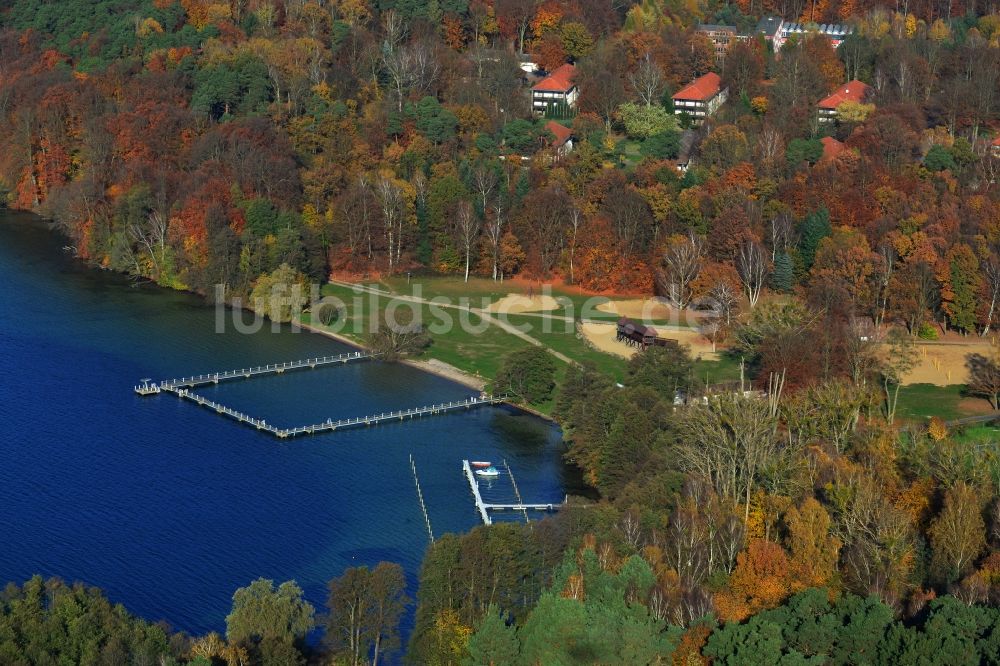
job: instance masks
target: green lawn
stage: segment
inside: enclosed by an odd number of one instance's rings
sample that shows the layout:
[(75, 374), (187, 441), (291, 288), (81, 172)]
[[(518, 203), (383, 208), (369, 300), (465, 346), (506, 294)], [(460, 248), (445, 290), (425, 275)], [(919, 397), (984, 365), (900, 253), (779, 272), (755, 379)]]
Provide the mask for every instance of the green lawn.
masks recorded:
[[(461, 298), (467, 298), (472, 307), (483, 307), (493, 303), (510, 294), (528, 294), (523, 283), (514, 284), (497, 282), (487, 278), (472, 278), (467, 282), (458, 277), (444, 276), (415, 276), (408, 279), (404, 276), (395, 276), (381, 281), (379, 288), (406, 295), (417, 295), (426, 299), (442, 296), (450, 299), (457, 304)], [(535, 296), (546, 292), (558, 300), (562, 306), (556, 309), (535, 314), (590, 319), (600, 321), (616, 321), (619, 315), (595, 309), (600, 305), (615, 301), (634, 300), (636, 296), (611, 296), (583, 294), (547, 284), (543, 292), (543, 283), (538, 282), (533, 289)], [(672, 322), (653, 318), (650, 322), (654, 326), (674, 323), (681, 326), (688, 326), (684, 321)]]
[(641, 153), (641, 142), (629, 139), (623, 139), (616, 144), (615, 149), (616, 156), (619, 156), (620, 163), (629, 168), (633, 168), (645, 158)]
[(900, 391), (897, 413), (898, 418), (923, 422), (931, 417), (936, 416), (946, 421), (973, 415), (961, 408), (960, 403), (964, 398), (962, 394), (965, 385), (940, 386), (929, 384), (915, 384), (902, 387)]
[(696, 361), (694, 368), (696, 379), (699, 384), (716, 384), (724, 382), (736, 381), (740, 380), (740, 359), (727, 353), (721, 353), (719, 360), (714, 361), (708, 360), (702, 360)]
[[(434, 341), (424, 356), (440, 360), (488, 381), (495, 377), (504, 356), (513, 351), (527, 347), (530, 342), (486, 322), (474, 314), (450, 308), (404, 303), (403, 308), (417, 308)], [(531, 313), (506, 315), (506, 320), (551, 349), (579, 362), (590, 361), (601, 371), (617, 381), (625, 381), (627, 363), (626, 359), (594, 349), (576, 329), (575, 322), (562, 319), (547, 319)], [(418, 295), (426, 299), (443, 296), (455, 303), (462, 297), (470, 298), (473, 308), (493, 302), (513, 291), (490, 280), (475, 279), (468, 283), (452, 278), (421, 277), (412, 279), (408, 286), (404, 277), (383, 281), (378, 288), (404, 295)], [(363, 345), (374, 317), (379, 317), (388, 305), (390, 297), (378, 294), (358, 293), (349, 287), (329, 284), (323, 287), (322, 295), (339, 299), (344, 304), (343, 317), (329, 329)], [(739, 360), (724, 355), (720, 361), (697, 361), (694, 367), (698, 382), (715, 383), (739, 379)], [(565, 298), (573, 305), (563, 310), (565, 316), (576, 314), (589, 297), (553, 289), (552, 295)], [(559, 386), (564, 381), (567, 365), (559, 361), (555, 380)], [(552, 403), (533, 407), (544, 414), (551, 411)], [(304, 323), (323, 328), (307, 314), (302, 317)], [(418, 284), (422, 287), (417, 294), (411, 289)], [(610, 320), (616, 315), (599, 312)], [(475, 328), (461, 325), (460, 319)]]
[(381, 280), (381, 285), (393, 292), (408, 295), (418, 295), (424, 298), (432, 298), (438, 296), (443, 296), (456, 300), (463, 297), (469, 298), (473, 306), (480, 307), (486, 297), (488, 303), (492, 303), (512, 291), (502, 283), (483, 278), (472, 278), (466, 283), (461, 278), (442, 276), (414, 276), (410, 278), (398, 275)]
[(952, 434), (952, 439), (958, 443), (970, 444), (1000, 441), (1000, 424), (992, 425), (980, 425), (968, 427)]
[[(425, 356), (438, 359), (474, 375), (489, 379), (495, 376), (503, 356), (511, 351), (528, 346), (527, 342), (485, 322), (474, 314), (441, 308), (436, 312), (431, 312), (431, 306), (414, 304), (404, 304), (404, 308), (418, 308), (422, 319), (431, 334), (433, 341)], [(334, 285), (324, 285), (323, 296), (334, 296), (346, 303), (344, 322), (337, 332), (362, 343), (371, 327), (371, 312), (374, 306), (381, 312), (388, 303), (388, 298), (371, 294), (355, 294), (351, 289)], [(460, 324), (459, 317), (470, 323), (469, 328)], [(452, 325), (447, 325), (446, 317), (451, 319)]]
[[(527, 289), (523, 283), (514, 284), (499, 282), (486, 278), (472, 278), (467, 282), (458, 277), (442, 276), (425, 276), (413, 277), (408, 281), (406, 277), (395, 277), (383, 280), (383, 284), (396, 293), (411, 295), (418, 289), (420, 297), (431, 298), (442, 296), (451, 299), (457, 303), (460, 298), (468, 298), (472, 307), (482, 307), (497, 301), (511, 293), (527, 295)], [(556, 286), (547, 285), (543, 292), (543, 282), (537, 282), (533, 290), (536, 295), (549, 294), (565, 305), (556, 310), (548, 311), (548, 314), (579, 317), (582, 313), (589, 317), (615, 317), (615, 315), (598, 311), (591, 312), (597, 305), (615, 300), (625, 300), (629, 298), (624, 296), (613, 299), (605, 296), (593, 296), (571, 292)], [(590, 306), (584, 314), (585, 305)]]
[[(591, 361), (601, 371), (611, 376), (617, 381), (623, 381), (627, 361), (623, 358), (597, 350), (590, 346), (581, 334), (577, 333), (574, 323), (559, 321), (551, 322), (548, 333), (543, 327), (544, 319), (522, 315), (509, 315), (506, 320), (513, 325), (525, 328), (530, 335), (549, 347), (578, 362)], [(524, 327), (530, 327), (529, 331)]]
[[(512, 351), (528, 347), (529, 342), (484, 321), (475, 314), (448, 308), (406, 303), (404, 308), (417, 308), (434, 341), (425, 356), (440, 360), (488, 381), (495, 377), (504, 356)], [(573, 322), (557, 319), (546, 319), (531, 313), (507, 315), (509, 324), (528, 328), (527, 333), (548, 347), (576, 361), (591, 361), (603, 372), (617, 381), (624, 381), (627, 363), (625, 359), (593, 349), (577, 331)], [(465, 296), (475, 308), (494, 302), (512, 292), (523, 292), (523, 286), (511, 287), (485, 279), (472, 279), (467, 283), (454, 277), (421, 277), (408, 280), (404, 277), (394, 277), (381, 283), (380, 288), (406, 295), (413, 294), (413, 286), (420, 285), (419, 296), (426, 299), (443, 296), (455, 303)], [(964, 400), (964, 386), (941, 386), (918, 384), (901, 388), (897, 413), (901, 419), (924, 422), (932, 416), (952, 420), (971, 415)], [(373, 311), (377, 317), (387, 307), (389, 297), (376, 294), (356, 293), (352, 288), (329, 284), (323, 287), (322, 295), (338, 297), (345, 305), (343, 320), (332, 329), (343, 336), (363, 344), (371, 323)], [(718, 361), (696, 361), (695, 372), (698, 383), (712, 384), (738, 380), (740, 376), (739, 359), (723, 353)], [(554, 288), (550, 292), (556, 298), (565, 299), (566, 306), (554, 314), (579, 317), (581, 308), (590, 299), (588, 317), (614, 319), (615, 315), (594, 311), (591, 297)], [(565, 381), (566, 365), (559, 362), (556, 379), (558, 385)], [(982, 427), (981, 431), (970, 428), (971, 436), (992, 436), (993, 431)], [(545, 414), (551, 410), (551, 403), (536, 408)], [(614, 299), (597, 297), (596, 304)], [(311, 323), (308, 314), (303, 317), (304, 323)]]

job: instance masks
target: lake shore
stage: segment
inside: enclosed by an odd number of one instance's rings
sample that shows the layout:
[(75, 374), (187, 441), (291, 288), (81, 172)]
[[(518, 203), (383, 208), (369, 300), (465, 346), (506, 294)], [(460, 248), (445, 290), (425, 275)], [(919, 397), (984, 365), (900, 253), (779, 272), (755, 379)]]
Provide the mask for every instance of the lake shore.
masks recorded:
[[(478, 391), (484, 391), (489, 383), (484, 378), (469, 373), (438, 359), (401, 359), (399, 362), (422, 371), (441, 377)], [(360, 350), (366, 350), (366, 347), (355, 340), (337, 333), (297, 320), (296, 325), (313, 333), (325, 336)], [(512, 402), (508, 402), (514, 408), (549, 422), (559, 425), (557, 420), (550, 415), (528, 406)]]
[[(481, 377), (468, 373), (452, 365), (436, 359), (401, 359), (401, 363), (480, 391), (484, 390), (487, 385), (487, 381)], [(325, 336), (360, 350), (366, 350), (365, 346), (353, 339), (317, 326), (299, 321), (295, 325), (311, 332)]]

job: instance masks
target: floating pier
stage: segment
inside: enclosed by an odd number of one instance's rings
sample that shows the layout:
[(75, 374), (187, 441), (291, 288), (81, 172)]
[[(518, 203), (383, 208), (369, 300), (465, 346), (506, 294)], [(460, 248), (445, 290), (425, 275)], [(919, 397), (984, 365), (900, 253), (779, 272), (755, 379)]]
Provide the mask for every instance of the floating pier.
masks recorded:
[(459, 400), (338, 420), (328, 419), (323, 422), (288, 428), (281, 428), (260, 419), (231, 408), (193, 392), (191, 388), (236, 379), (249, 379), (263, 375), (280, 374), (290, 370), (309, 369), (375, 358), (376, 354), (358, 351), (334, 356), (328, 356), (200, 375), (156, 382), (145, 378), (133, 390), (141, 396), (155, 395), (164, 392), (172, 393), (182, 399), (189, 400), (243, 424), (250, 426), (279, 438), (286, 438), (330, 432), (354, 427), (369, 426), (446, 413), (486, 405), (494, 405), (506, 402), (507, 396), (484, 393)]
[(217, 384), (221, 381), (236, 379), (248, 379), (259, 376), (282, 373), (301, 369), (314, 369), (321, 366), (340, 364), (374, 358), (377, 354), (361, 351), (357, 351), (338, 355), (313, 358), (212, 373), (161, 381), (157, 383), (145, 378), (141, 384), (135, 387), (135, 392), (141, 395), (154, 395), (163, 390), (176, 389), (185, 387), (190, 388), (203, 385)]
[(548, 503), (524, 503), (519, 499), (517, 503), (488, 503), (483, 500), (480, 492), (478, 483), (468, 460), (462, 460), (462, 467), (471, 489), (476, 507), (484, 524), (489, 526), (493, 522), (489, 512), (508, 510), (524, 512), (527, 520), (526, 511), (545, 511), (549, 512), (557, 510), (564, 504)]
[(338, 420), (329, 419), (320, 423), (289, 428), (278, 428), (262, 419), (258, 419), (215, 402), (184, 388), (179, 389), (165, 388), (161, 389), (173, 393), (181, 398), (186, 399), (213, 410), (218, 413), (282, 439), (304, 435), (310, 435), (363, 426), (370, 426), (445, 413), (485, 405), (493, 405), (505, 402), (505, 397), (486, 394), (466, 398), (461, 400)]

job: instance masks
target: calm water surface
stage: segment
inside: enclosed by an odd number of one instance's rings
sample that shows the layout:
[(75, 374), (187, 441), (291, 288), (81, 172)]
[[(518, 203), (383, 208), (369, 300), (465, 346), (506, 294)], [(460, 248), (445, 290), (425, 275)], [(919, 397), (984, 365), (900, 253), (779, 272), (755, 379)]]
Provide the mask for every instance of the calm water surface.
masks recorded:
[[(409, 469), (409, 453), (415, 458), (435, 533), (466, 531), (478, 521), (460, 466), (461, 458), (507, 460), (527, 501), (553, 502), (577, 488), (578, 479), (562, 465), (558, 428), (541, 420), (502, 408), (488, 408), (399, 424), (288, 441), (278, 441), (169, 395), (140, 399), (131, 389), (140, 377), (164, 378), (348, 351), (343, 344), (305, 332), (215, 333), (215, 312), (196, 297), (147, 286), (136, 287), (122, 277), (85, 267), (62, 251), (65, 241), (33, 216), (0, 212), (0, 359), (0, 534), (0, 581), (22, 581), (35, 573), (94, 584), (138, 614), (195, 633), (222, 629), (233, 591), (257, 577), (297, 580), (319, 611), (325, 599), (325, 582), (348, 566), (392, 560), (405, 566), (412, 593), (428, 540)], [(471, 390), (405, 366), (361, 363), (205, 388), (203, 394), (284, 426), (462, 398)], [(508, 490), (498, 482), (489, 492), (500, 499)]]

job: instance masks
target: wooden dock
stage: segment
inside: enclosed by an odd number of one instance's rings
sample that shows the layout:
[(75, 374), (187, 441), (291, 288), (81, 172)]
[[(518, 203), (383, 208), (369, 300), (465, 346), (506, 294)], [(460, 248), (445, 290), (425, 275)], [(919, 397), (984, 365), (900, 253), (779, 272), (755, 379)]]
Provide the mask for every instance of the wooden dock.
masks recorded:
[(374, 358), (376, 355), (369, 352), (357, 351), (338, 355), (318, 357), (307, 359), (198, 375), (154, 382), (145, 380), (133, 390), (140, 395), (154, 395), (161, 391), (186, 387), (190, 388), (235, 379), (248, 379), (258, 376), (282, 373), (302, 369), (314, 369), (318, 367), (346, 363)]
[(476, 507), (485, 525), (492, 525), (492, 519), (489, 512), (493, 510), (501, 511), (508, 510), (524, 512), (531, 511), (554, 511), (563, 506), (562, 504), (546, 503), (526, 503), (522, 502), (507, 504), (498, 504), (484, 502), (480, 493), (478, 483), (468, 460), (462, 460), (462, 467), (471, 489)]

